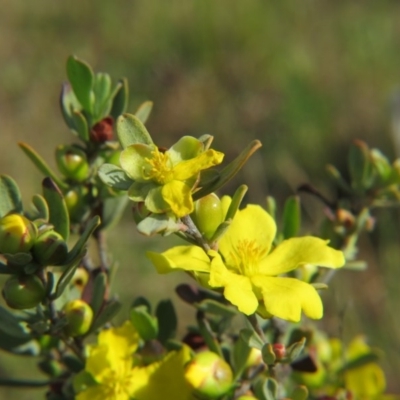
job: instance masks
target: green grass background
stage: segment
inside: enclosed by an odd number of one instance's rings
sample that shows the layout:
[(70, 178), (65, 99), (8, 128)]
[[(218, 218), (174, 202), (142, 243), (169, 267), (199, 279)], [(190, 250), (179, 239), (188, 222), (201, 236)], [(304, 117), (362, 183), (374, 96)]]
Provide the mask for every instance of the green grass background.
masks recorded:
[[(337, 1), (319, 0), (292, 1), (218, 0), (145, 1), (133, 0), (56, 2), (51, 0), (37, 0), (33, 2), (3, 0), (0, 23), (0, 172), (13, 176), (20, 184), (27, 205), (31, 196), (40, 190), (41, 177), (15, 144), (21, 140), (31, 144), (54, 166), (54, 147), (60, 143), (70, 143), (73, 139), (63, 122), (58, 107), (58, 97), (61, 83), (66, 80), (65, 60), (72, 53), (87, 61), (98, 71), (109, 72), (113, 78), (128, 77), (131, 89), (129, 110), (133, 112), (142, 101), (153, 100), (156, 105), (147, 127), (160, 146), (169, 146), (184, 134), (198, 136), (206, 132), (215, 136), (214, 147), (226, 153), (226, 159), (233, 159), (250, 140), (259, 138), (264, 146), (225, 190), (231, 194), (238, 184), (247, 183), (250, 189), (245, 201), (263, 203), (266, 195), (274, 195), (280, 201), (293, 193), (297, 185), (306, 181), (312, 182), (328, 195), (332, 195), (323, 166), (329, 161), (344, 169), (347, 149), (353, 138), (365, 139), (372, 147), (380, 147), (392, 160), (396, 155), (393, 137), (393, 114), (391, 104), (400, 84), (400, 3), (392, 0)], [(391, 390), (400, 392), (397, 376), (400, 369), (399, 213), (395, 210), (385, 210), (378, 213), (378, 226), (374, 233), (362, 240), (360, 257), (368, 260), (369, 268), (365, 273), (339, 272), (325, 295), (326, 315), (321, 325), (332, 335), (342, 335), (346, 340), (363, 331), (372, 344), (385, 350), (383, 361)], [(110, 248), (119, 262), (120, 268), (115, 288), (129, 301), (136, 295), (147, 295), (153, 302), (169, 296), (175, 284), (183, 279), (182, 275), (157, 276), (143, 255), (143, 248), (164, 249), (175, 240), (147, 239), (137, 235), (128, 213), (111, 235)], [(36, 376), (27, 363), (0, 353), (0, 376)], [(305, 198), (305, 233), (316, 228), (323, 211), (313, 199)], [(0, 390), (0, 398), (23, 399), (40, 398), (40, 391)], [(176, 301), (184, 319), (190, 318), (189, 310)]]

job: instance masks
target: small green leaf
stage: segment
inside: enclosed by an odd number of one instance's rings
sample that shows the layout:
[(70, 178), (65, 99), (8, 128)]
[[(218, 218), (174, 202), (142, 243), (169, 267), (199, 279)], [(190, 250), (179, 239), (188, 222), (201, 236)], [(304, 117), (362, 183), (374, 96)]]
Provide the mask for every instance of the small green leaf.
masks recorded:
[(240, 377), (242, 373), (246, 366), (249, 355), (250, 355), (251, 349), (245, 341), (240, 337), (236, 341), (233, 347), (232, 355), (234, 368), (236, 377)]
[(4, 217), (7, 214), (12, 212), (21, 214), (23, 209), (22, 204), (21, 195), (18, 186), (14, 180), (10, 177), (6, 175), (0, 175), (0, 218)]
[(93, 311), (93, 315), (96, 316), (100, 310), (104, 302), (107, 289), (107, 282), (108, 284), (107, 274), (103, 272), (99, 272), (94, 279), (92, 296), (90, 301), (90, 305)]
[(146, 341), (155, 339), (158, 335), (158, 320), (154, 317), (148, 313), (146, 306), (137, 306), (139, 307), (132, 308), (130, 312), (130, 319), (133, 325), (136, 329), (143, 340)]
[(389, 162), (387, 158), (380, 150), (376, 149), (372, 149), (370, 152), (371, 159), (374, 167), (378, 174), (382, 182), (386, 182), (390, 177), (392, 173), (392, 167)]
[(79, 258), (81, 253), (83, 252), (87, 242), (94, 231), (100, 224), (100, 219), (97, 215), (88, 222), (83, 233), (82, 233), (80, 237), (68, 255), (68, 257), (66, 261), (66, 263), (74, 262), (75, 259)]
[(82, 109), (82, 107), (76, 97), (69, 83), (63, 83), (60, 95), (59, 102), (62, 114), (65, 121), (67, 125), (75, 134), (76, 128), (74, 120), (71, 114), (75, 111), (78, 111)]
[(117, 190), (128, 190), (130, 186), (131, 186), (133, 182), (124, 171), (119, 167), (113, 164), (103, 163), (99, 169), (98, 174), (100, 178), (106, 185), (111, 187)]
[(27, 341), (31, 339), (32, 337), (24, 328), (18, 319), (10, 312), (6, 309), (0, 305), (0, 332), (4, 332), (6, 335)]
[[(36, 356), (38, 353), (38, 347), (37, 342), (32, 340), (32, 336), (27, 334), (26, 337), (19, 337), (1, 330), (0, 331), (0, 349), (14, 354), (23, 355)], [(1, 387), (1, 381), (0, 384)]]
[(225, 233), (228, 229), (232, 222), (231, 220), (227, 220), (227, 221), (222, 222), (218, 227), (214, 234), (210, 240), (210, 243), (214, 242), (218, 242), (219, 240)]
[(206, 299), (199, 304), (198, 307), (201, 311), (221, 316), (222, 317), (227, 318), (232, 317), (238, 314), (237, 310), (233, 308), (214, 300), (210, 299)]
[(205, 196), (210, 193), (214, 192), (218, 189), (223, 186), (237, 174), (254, 152), (262, 146), (260, 141), (254, 140), (245, 148), (237, 158), (220, 171), (219, 176), (216, 180), (205, 185), (194, 194), (193, 198), (195, 200)]
[(366, 143), (360, 140), (356, 140), (350, 148), (349, 153), (348, 162), (348, 166), (350, 174), (351, 179), (352, 187), (357, 190), (365, 190), (370, 188), (373, 183), (375, 175), (374, 165), (373, 165), (369, 149)]
[(244, 342), (248, 344), (249, 347), (252, 347), (261, 350), (265, 344), (257, 334), (251, 329), (242, 329), (239, 334), (241, 338)]
[(320, 282), (315, 282), (310, 284), (317, 290), (324, 290), (328, 289), (328, 285), (324, 283)]
[(135, 113), (135, 116), (144, 124), (145, 124), (152, 110), (153, 106), (153, 102), (149, 101), (145, 101), (147, 102), (142, 103), (139, 107)]
[(174, 337), (176, 333), (177, 327), (177, 318), (176, 314), (175, 309), (171, 300), (162, 300), (157, 305), (155, 313), (158, 320), (159, 330), (158, 334), (158, 338), (161, 343), (165, 343), (169, 339)]
[(151, 314), (152, 310), (150, 302), (144, 297), (142, 296), (138, 296), (133, 302), (131, 307), (133, 308), (140, 307), (145, 307), (146, 311)]
[(304, 336), (301, 340), (290, 345), (287, 349), (287, 357), (290, 362), (292, 362), (296, 360), (299, 356), (303, 350), (306, 342), (306, 338)]
[(176, 222), (174, 218), (170, 217), (166, 214), (151, 214), (151, 215), (143, 219), (137, 226), (138, 231), (144, 235), (148, 236), (152, 236), (160, 233), (164, 235), (180, 231), (182, 226), (181, 224)]
[(102, 210), (101, 225), (101, 229), (111, 228), (115, 226), (122, 216), (127, 204), (128, 204), (129, 200), (128, 196), (122, 195), (124, 196), (120, 196), (108, 198), (103, 201)]
[(33, 258), (31, 254), (32, 253), (16, 253), (14, 254), (3, 254), (4, 258), (8, 261), (8, 264), (10, 264), (14, 266), (24, 266), (31, 262)]
[(19, 146), (38, 169), (42, 174), (46, 176), (51, 178), (57, 185), (59, 187), (64, 190), (68, 188), (68, 185), (61, 180), (53, 171), (37, 152), (33, 148), (27, 144), (23, 142), (18, 143)]
[(353, 369), (359, 368), (370, 363), (375, 363), (380, 360), (379, 359), (379, 355), (375, 352), (371, 351), (371, 352), (364, 354), (363, 354), (356, 358), (352, 360), (345, 363), (338, 371), (338, 373), (342, 373), (347, 371)]
[(254, 391), (257, 398), (257, 399), (264, 400), (277, 400), (278, 385), (276, 381), (272, 378), (262, 378), (258, 380), (257, 380), (254, 386)]
[(266, 201), (266, 207), (267, 211), (274, 220), (276, 219), (276, 212), (277, 208), (276, 201), (272, 196), (267, 196)]
[(89, 334), (95, 331), (103, 326), (113, 318), (120, 310), (122, 306), (122, 305), (119, 301), (115, 299), (111, 299), (105, 304), (100, 313), (94, 321), (88, 333)]
[(70, 229), (69, 224), (69, 216), (67, 207), (62, 193), (54, 181), (50, 178), (45, 178), (42, 182), (43, 195), (48, 205), (49, 213), (49, 222), (54, 226), (54, 230), (60, 234), (66, 242), (68, 240), (69, 236)]
[(293, 391), (291, 395), (292, 400), (307, 400), (308, 398), (309, 392), (306, 386), (301, 385), (301, 386), (296, 387)]
[(229, 220), (229, 219), (233, 220), (234, 216), (235, 216), (237, 211), (240, 207), (242, 201), (244, 197), (247, 192), (248, 188), (246, 185), (241, 185), (235, 192), (228, 210), (225, 220)]
[(125, 148), (130, 145), (139, 143), (148, 144), (153, 144), (151, 137), (147, 130), (141, 121), (135, 116), (131, 114), (124, 114), (117, 118), (117, 134), (122, 147)]
[(76, 97), (84, 109), (91, 114), (93, 111), (93, 94), (92, 90), (94, 81), (94, 75), (92, 70), (90, 66), (86, 63), (73, 56), (70, 56), (67, 61), (67, 75)]
[(84, 255), (85, 255), (86, 251), (82, 251), (82, 253), (72, 262), (66, 267), (59, 279), (57, 283), (55, 293), (50, 297), (54, 300), (60, 297), (63, 293), (66, 288), (71, 281), (80, 262)]
[(48, 221), (49, 217), (49, 210), (48, 205), (44, 197), (38, 194), (35, 194), (32, 199), (33, 204), (37, 211), (37, 212), (34, 219), (42, 219), (46, 221)]
[(264, 345), (261, 351), (262, 353), (262, 358), (265, 364), (269, 365), (273, 365), (275, 363), (276, 359), (275, 353), (274, 353), (272, 345), (269, 343), (268, 343)]
[(71, 113), (71, 117), (73, 121), (74, 125), (74, 129), (77, 133), (79, 138), (84, 142), (89, 142), (89, 134), (88, 123), (86, 119), (83, 114), (79, 111), (74, 111)]
[(108, 116), (111, 106), (110, 96), (111, 94), (111, 79), (109, 75), (105, 73), (97, 73), (95, 77), (94, 85), (93, 90), (95, 99), (94, 110), (94, 116), (96, 121)]
[(122, 78), (118, 83), (113, 93), (112, 98), (112, 106), (110, 114), (115, 120), (126, 111), (128, 105), (129, 97), (129, 93), (128, 82), (126, 78)]
[(338, 169), (329, 163), (326, 167), (326, 170), (329, 176), (332, 180), (334, 182), (338, 185), (338, 187), (348, 194), (352, 193), (352, 189), (342, 176)]
[(70, 354), (67, 353), (62, 356), (62, 362), (71, 372), (78, 373), (82, 370), (83, 370), (85, 366), (84, 364), (77, 356)]
[(297, 235), (299, 231), (301, 224), (301, 217), (300, 198), (297, 196), (292, 196), (287, 199), (284, 206), (283, 215), (283, 227), (282, 231), (283, 233), (284, 239), (288, 239), (293, 237)]

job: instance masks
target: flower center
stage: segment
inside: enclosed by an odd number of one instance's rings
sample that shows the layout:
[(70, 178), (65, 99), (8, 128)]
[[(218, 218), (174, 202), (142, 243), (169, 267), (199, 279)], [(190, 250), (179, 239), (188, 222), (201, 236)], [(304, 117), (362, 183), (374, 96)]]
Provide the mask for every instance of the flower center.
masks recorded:
[(163, 185), (172, 180), (173, 176), (173, 166), (171, 161), (167, 153), (161, 153), (156, 147), (155, 150), (151, 152), (153, 158), (146, 158), (145, 161), (149, 164), (144, 169), (143, 173), (145, 180), (151, 180), (155, 181), (160, 184)]
[(248, 276), (252, 276), (258, 273), (259, 269), (259, 263), (262, 258), (267, 254), (267, 249), (259, 246), (255, 241), (246, 239), (238, 242), (234, 250), (231, 254), (231, 256), (234, 261), (234, 267), (241, 275)]
[(109, 372), (106, 383), (105, 381), (105, 389), (104, 391), (107, 399), (124, 399), (128, 400), (130, 397), (129, 388), (130, 390), (131, 385), (130, 383), (132, 379), (132, 371), (119, 371), (113, 370)]

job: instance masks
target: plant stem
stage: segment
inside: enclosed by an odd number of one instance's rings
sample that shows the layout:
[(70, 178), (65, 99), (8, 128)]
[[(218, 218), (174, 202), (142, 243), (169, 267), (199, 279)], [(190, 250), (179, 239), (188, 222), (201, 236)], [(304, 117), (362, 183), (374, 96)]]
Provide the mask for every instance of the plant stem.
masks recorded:
[(252, 315), (248, 315), (247, 318), (255, 331), (264, 343), (266, 343), (266, 339), (264, 333), (259, 324), (257, 319), (256, 314), (250, 314)]
[(189, 215), (188, 215), (181, 218), (182, 222), (186, 225), (187, 229), (186, 233), (187, 233), (192, 236), (201, 247), (207, 252), (211, 249), (208, 243), (204, 239)]
[(4, 378), (0, 378), (0, 386), (24, 388), (35, 388), (44, 387), (48, 386), (54, 382), (51, 381), (42, 381), (26, 380), (10, 379)]

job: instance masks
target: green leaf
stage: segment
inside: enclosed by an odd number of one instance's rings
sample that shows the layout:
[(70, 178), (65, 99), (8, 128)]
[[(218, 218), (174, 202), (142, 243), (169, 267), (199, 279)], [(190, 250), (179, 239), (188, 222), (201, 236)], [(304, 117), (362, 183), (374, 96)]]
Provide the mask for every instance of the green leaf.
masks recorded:
[(0, 305), (0, 331), (12, 337), (26, 341), (33, 339), (29, 332), (27, 332), (17, 317), (5, 308)]
[[(227, 220), (227, 221), (222, 222), (218, 227), (212, 237), (209, 243), (218, 242), (219, 240), (225, 233), (228, 229), (232, 222), (231, 220)], [(197, 242), (193, 243), (196, 244), (196, 243)]]
[(95, 99), (94, 110), (95, 121), (102, 119), (104, 117), (108, 116), (111, 106), (110, 96), (111, 94), (111, 79), (109, 75), (105, 73), (97, 73), (95, 77), (94, 85), (93, 90)]
[(177, 317), (174, 306), (171, 300), (162, 300), (157, 305), (155, 313), (158, 320), (159, 330), (158, 334), (158, 338), (161, 343), (165, 343), (169, 339), (174, 337), (176, 333), (177, 327)]
[(124, 114), (117, 118), (117, 134), (121, 145), (124, 149), (130, 145), (139, 143), (148, 144), (153, 144), (151, 137), (147, 130), (141, 121), (135, 116), (131, 114)]
[(293, 237), (297, 235), (299, 231), (301, 224), (301, 217), (300, 198), (297, 196), (292, 196), (287, 199), (284, 206), (283, 215), (283, 230), (282, 228), (284, 239), (288, 239)]
[(49, 210), (48, 205), (44, 197), (38, 194), (35, 194), (32, 198), (32, 200), (33, 204), (37, 211), (37, 212), (34, 219), (42, 219), (46, 221), (48, 221), (49, 217)]
[(233, 347), (232, 358), (233, 356), (233, 363), (236, 377), (240, 377), (246, 366), (248, 358), (250, 354), (251, 349), (245, 341), (240, 337), (236, 341)]
[(33, 258), (31, 253), (16, 253), (14, 254), (3, 254), (4, 258), (8, 261), (8, 264), (12, 264), (14, 266), (24, 266), (30, 262)]
[(145, 341), (156, 339), (158, 335), (158, 319), (149, 314), (146, 306), (138, 306), (130, 310), (130, 320), (138, 332), (141, 338)]
[(73, 91), (69, 83), (63, 83), (60, 95), (59, 102), (61, 111), (64, 119), (67, 125), (75, 134), (76, 128), (74, 120), (72, 116), (72, 112), (81, 110), (82, 108)]
[(135, 113), (135, 116), (144, 124), (145, 124), (152, 110), (153, 106), (153, 102), (149, 101), (145, 101), (147, 102), (142, 103), (139, 107)]
[(152, 311), (151, 305), (149, 301), (144, 297), (142, 296), (138, 296), (133, 302), (131, 307), (133, 308), (140, 307), (145, 307), (148, 313), (151, 313)]
[(266, 209), (267, 211), (275, 221), (276, 218), (276, 212), (277, 208), (276, 201), (272, 196), (267, 196), (266, 201)]
[(116, 87), (112, 96), (112, 106), (110, 114), (115, 120), (126, 111), (129, 99), (129, 93), (128, 82), (126, 78), (122, 78), (118, 83)]
[(170, 217), (166, 214), (151, 214), (151, 215), (143, 219), (137, 226), (138, 231), (144, 235), (148, 236), (152, 236), (159, 233), (166, 235), (172, 233), (177, 232), (181, 230), (181, 224), (176, 222), (176, 220), (172, 217)]
[(122, 306), (122, 305), (119, 301), (115, 299), (111, 299), (106, 303), (97, 317), (94, 321), (88, 333), (89, 334), (95, 331), (103, 326), (113, 318), (120, 310)]
[(46, 176), (51, 178), (57, 185), (59, 187), (64, 190), (68, 189), (68, 185), (61, 180), (48, 165), (36, 151), (32, 147), (27, 144), (23, 142), (18, 143), (19, 146), (38, 169), (42, 174)]
[(276, 381), (272, 378), (262, 378), (258, 380), (257, 380), (254, 386), (254, 391), (257, 398), (257, 399), (264, 400), (276, 400), (277, 398), (278, 389), (278, 385)]
[(234, 216), (235, 216), (237, 211), (240, 207), (242, 201), (248, 189), (247, 185), (241, 185), (235, 192), (225, 218), (225, 222), (226, 221), (230, 219), (233, 220)]
[(301, 340), (290, 345), (287, 349), (287, 359), (291, 362), (295, 361), (299, 356), (303, 350), (306, 343), (306, 339), (304, 336)]
[(108, 198), (103, 201), (102, 210), (101, 225), (101, 229), (110, 228), (115, 226), (122, 216), (127, 204), (128, 204), (129, 200), (128, 196), (122, 195), (124, 196), (120, 196)]
[(114, 189), (119, 190), (128, 190), (134, 181), (128, 177), (124, 170), (114, 164), (104, 163), (99, 169), (98, 174), (101, 180), (108, 186)]
[(87, 242), (94, 231), (100, 224), (100, 219), (97, 215), (88, 222), (83, 233), (82, 233), (80, 237), (68, 255), (68, 257), (66, 261), (66, 263), (74, 262), (75, 259), (79, 258), (81, 253), (83, 252)]
[(301, 386), (296, 387), (293, 391), (291, 395), (291, 399), (294, 400), (307, 400), (308, 398), (309, 392), (306, 386), (301, 385)]
[(93, 111), (93, 94), (92, 90), (94, 81), (94, 75), (92, 70), (90, 66), (86, 63), (73, 56), (70, 56), (67, 61), (67, 75), (76, 97), (84, 109), (91, 114)]
[(264, 363), (268, 365), (272, 365), (275, 363), (276, 359), (275, 353), (274, 353), (272, 345), (269, 343), (268, 343), (264, 345), (261, 351), (262, 352), (262, 356)]
[(84, 255), (85, 255), (86, 251), (82, 251), (82, 253), (67, 266), (60, 277), (57, 283), (55, 293), (50, 297), (54, 300), (60, 297), (63, 293), (66, 288), (71, 281), (80, 262)]
[(198, 307), (201, 311), (213, 314), (218, 315), (225, 318), (233, 317), (238, 314), (237, 310), (233, 308), (214, 300), (210, 299), (206, 299), (199, 304)]
[(94, 279), (92, 296), (90, 301), (90, 305), (93, 311), (93, 315), (96, 316), (100, 310), (105, 300), (105, 296), (106, 294), (108, 281), (107, 274), (103, 272), (99, 272)]
[(0, 218), (4, 217), (7, 214), (12, 212), (21, 214), (23, 210), (21, 196), (18, 186), (14, 180), (10, 177), (6, 175), (0, 175)]
[(389, 162), (387, 158), (380, 150), (376, 149), (372, 149), (370, 152), (371, 159), (374, 167), (378, 174), (382, 182), (386, 182), (391, 176), (392, 172), (392, 167)]
[(369, 149), (366, 143), (360, 140), (356, 140), (350, 148), (349, 152), (348, 163), (352, 186), (356, 190), (365, 190), (370, 188), (373, 183), (375, 175), (374, 165), (373, 165)]
[(88, 123), (84, 115), (79, 111), (73, 111), (71, 115), (74, 125), (74, 129), (77, 133), (79, 138), (84, 142), (89, 142), (90, 139), (89, 134)]
[(202, 188), (197, 191), (193, 196), (193, 199), (196, 200), (209, 194), (216, 191), (223, 186), (237, 174), (254, 152), (262, 146), (261, 142), (257, 140), (254, 140), (247, 146), (237, 158), (220, 171), (219, 176), (217, 179), (211, 182), (202, 184)]
[(332, 180), (334, 182), (338, 185), (338, 187), (348, 194), (352, 193), (352, 189), (342, 176), (338, 169), (329, 163), (326, 167), (326, 172), (327, 170), (328, 175)]
[(68, 240), (70, 231), (69, 222), (69, 215), (65, 200), (62, 193), (54, 181), (50, 178), (45, 178), (42, 182), (43, 195), (48, 205), (49, 213), (49, 222), (54, 226), (54, 230), (60, 234), (66, 242)]
[(263, 348), (264, 344), (263, 340), (251, 329), (249, 329), (245, 328), (247, 329), (242, 329), (239, 334), (240, 338), (246, 343), (247, 343), (249, 347), (253, 347), (260, 350)]
[(352, 360), (345, 363), (338, 371), (338, 373), (342, 373), (347, 371), (353, 369), (359, 368), (370, 363), (375, 363), (380, 360), (378, 359), (380, 358), (378, 353), (371, 351), (371, 352), (364, 354), (363, 354), (356, 358)]
[(0, 330), (0, 349), (15, 354), (22, 355), (37, 356), (39, 351), (38, 347), (37, 342), (33, 341), (32, 336), (28, 335), (24, 338), (18, 337)]

